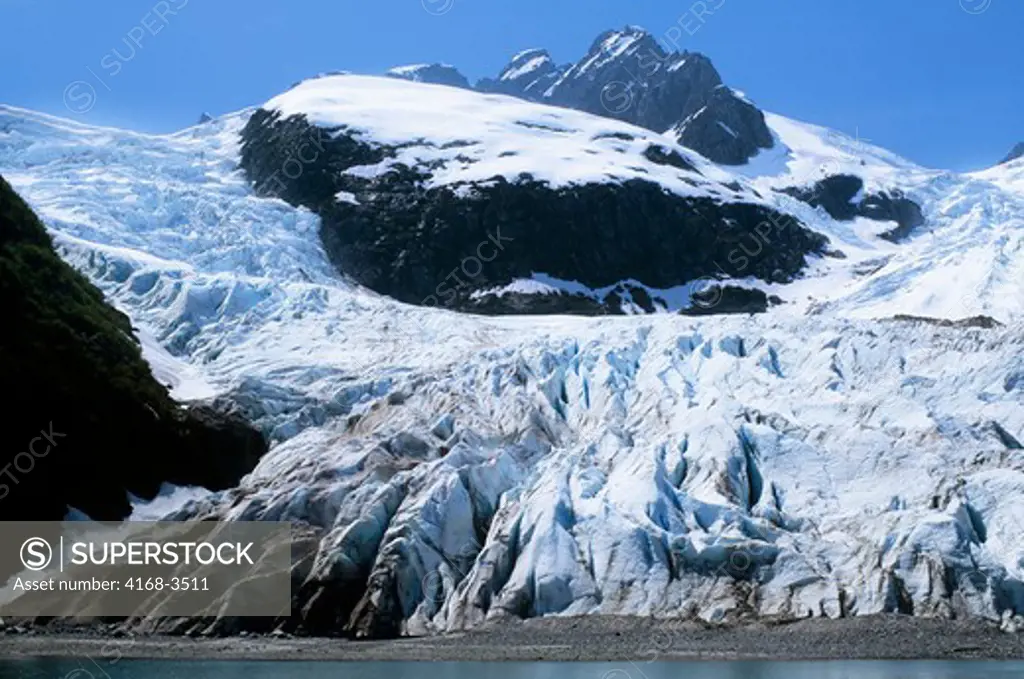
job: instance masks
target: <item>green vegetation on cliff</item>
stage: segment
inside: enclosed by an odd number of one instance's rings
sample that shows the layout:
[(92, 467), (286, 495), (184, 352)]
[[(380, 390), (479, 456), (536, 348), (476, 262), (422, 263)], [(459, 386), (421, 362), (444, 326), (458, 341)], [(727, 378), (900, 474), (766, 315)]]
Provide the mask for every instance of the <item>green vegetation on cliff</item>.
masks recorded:
[(0, 305), (3, 321), (0, 331), (0, 387), (5, 393), (0, 432), (0, 519), (60, 519), (71, 505), (98, 519), (120, 519), (130, 511), (126, 491), (145, 497), (154, 495), (162, 482), (203, 485), (216, 489), (232, 486), (251, 468), (266, 449), (261, 435), (235, 416), (208, 405), (186, 409), (172, 401), (165, 387), (154, 379), (134, 337), (128, 317), (106, 304), (100, 291), (57, 256), (44, 225), (4, 179), (0, 177)]

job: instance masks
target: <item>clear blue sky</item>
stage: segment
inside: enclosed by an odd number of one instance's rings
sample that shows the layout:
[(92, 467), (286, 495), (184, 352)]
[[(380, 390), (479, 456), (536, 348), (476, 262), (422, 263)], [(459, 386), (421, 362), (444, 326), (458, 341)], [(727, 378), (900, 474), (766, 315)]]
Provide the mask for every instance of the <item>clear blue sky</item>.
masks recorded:
[(163, 0), (0, 0), (0, 101), (98, 124), (108, 124), (146, 131), (171, 131), (192, 124), (203, 110), (218, 114), (260, 103), (312, 73), (342, 69), (373, 74), (403, 63), (442, 61), (457, 65), (470, 79), (496, 74), (512, 54), (526, 47), (545, 46), (559, 62), (577, 59), (601, 30), (635, 23), (662, 37), (675, 25), (687, 26), (682, 46), (709, 54), (728, 84), (746, 92), (761, 108), (854, 133), (926, 165), (968, 170), (994, 163), (1024, 136), (1024, 38), (1024, 0), (705, 0), (707, 7), (721, 6), (694, 31), (691, 0)]

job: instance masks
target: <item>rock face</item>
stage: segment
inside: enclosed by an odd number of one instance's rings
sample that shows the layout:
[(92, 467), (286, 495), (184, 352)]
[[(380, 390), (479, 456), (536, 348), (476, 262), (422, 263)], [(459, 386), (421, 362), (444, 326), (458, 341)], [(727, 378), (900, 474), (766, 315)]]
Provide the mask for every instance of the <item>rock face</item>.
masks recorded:
[(155, 380), (142, 357), (128, 318), (105, 303), (101, 292), (57, 256), (43, 224), (0, 177), (0, 296), (4, 301), (5, 330), (0, 334), (0, 382), (18, 391), (5, 405), (3, 430), (0, 434), (0, 465), (12, 473), (0, 484), (0, 518), (7, 520), (61, 520), (70, 505), (99, 520), (117, 520), (131, 513), (126, 491), (147, 499), (154, 496), (163, 482), (220, 489), (232, 487), (254, 467), (266, 449), (262, 436), (220, 402), (184, 409), (170, 399), (166, 388)]
[[(511, 184), (528, 168), (559, 191), (575, 185), (556, 181), (591, 156), (598, 171), (568, 177), (586, 185), (646, 179), (676, 196), (794, 209), (806, 224), (827, 228), (849, 259), (815, 262), (833, 271), (808, 282), (824, 304), (801, 302), (798, 288), (774, 288), (789, 306), (766, 314), (706, 318), (660, 313), (630, 318), (488, 317), (400, 304), (339, 277), (316, 237), (320, 219), (281, 200), (260, 199), (243, 182), (231, 136), (250, 118), (247, 111), (179, 135), (143, 135), (71, 124), (0, 107), (0, 161), (52, 227), (58, 250), (166, 348), (216, 385), (239, 384), (245, 406), (278, 441), (237, 488), (198, 501), (175, 517), (292, 520), (315, 528), (293, 570), (297, 625), (333, 634), (424, 634), (547, 614), (777, 621), (897, 612), (1018, 624), (1024, 611), (1024, 409), (1024, 350), (1019, 269), (1024, 200), (991, 182), (892, 165), (890, 177), (927, 212), (932, 235), (881, 253), (856, 253), (865, 234), (785, 195), (749, 193), (741, 176), (734, 191), (715, 179), (717, 168), (689, 150), (661, 141), (697, 171), (654, 163), (643, 154), (657, 135), (606, 118), (463, 90), (378, 78), (384, 84), (344, 112), (352, 126), (337, 138), (360, 164), (334, 174), (376, 181), (396, 162), (431, 176), (409, 196), (449, 186), (455, 199), (497, 174)], [(314, 137), (289, 156), (281, 145), (252, 147), (260, 174), (308, 172), (309, 181), (285, 185), (314, 201), (372, 200), (368, 194), (332, 196), (334, 151)], [(437, 138), (418, 127), (430, 110), (401, 111), (412, 137), (395, 136), (394, 159), (375, 155), (392, 100), (386, 87), (424, 90), (446, 100), (434, 116), (459, 136)], [(825, 130), (769, 119), (794, 160), (819, 166)], [(538, 156), (506, 126), (487, 138), (469, 123), (499, 105), (512, 107), (507, 120), (530, 124)], [(225, 633), (241, 628), (213, 617), (181, 621), (166, 631)], [(695, 294), (704, 303), (755, 305), (755, 295), (720, 292), (709, 282)], [(367, 84), (348, 80), (327, 92), (335, 102)], [(53, 344), (88, 350), (90, 332)], [(962, 286), (968, 271), (986, 280), (986, 287)], [(841, 166), (857, 175), (864, 154)], [(106, 393), (92, 391), (77, 403), (91, 405)], [(799, 185), (787, 172), (770, 186)]]
[(536, 101), (544, 100), (546, 90), (559, 79), (570, 67), (569, 65), (558, 67), (545, 49), (529, 49), (517, 54), (495, 79), (486, 78), (477, 82), (475, 86), (478, 91), (506, 94)]
[(667, 53), (653, 36), (638, 28), (628, 28), (621, 31), (608, 31), (597, 38), (586, 55), (570, 67), (559, 80), (546, 94), (546, 99), (551, 103), (616, 118), (658, 132), (665, 132), (698, 111), (723, 81), (708, 59), (697, 53)]
[(920, 206), (898, 190), (884, 191), (863, 195), (864, 181), (853, 175), (832, 175), (815, 183), (813, 187), (790, 187), (781, 190), (815, 207), (822, 207), (834, 219), (847, 221), (859, 216), (878, 221), (896, 222), (896, 226), (880, 234), (881, 238), (897, 243), (909, 236), (915, 228), (923, 224), (925, 220)]
[[(265, 186), (290, 151), (308, 138), (319, 137), (324, 151), (293, 180), (278, 174), (280, 197), (318, 212), (322, 218), (321, 236), (327, 252), (339, 269), (369, 288), (406, 302), (488, 313), (622, 313), (612, 290), (595, 297), (541, 294), (535, 307), (524, 294), (504, 295), (504, 288), (537, 272), (596, 291), (629, 280), (653, 289), (669, 289), (706, 277), (752, 276), (770, 282), (789, 282), (806, 264), (806, 255), (823, 251), (826, 240), (790, 217), (762, 205), (672, 194), (653, 181), (636, 180), (555, 187), (524, 174), (514, 181), (499, 176), (469, 185), (432, 186), (429, 166), (414, 168), (395, 162), (389, 171), (368, 176), (351, 168), (377, 167), (396, 158), (399, 147), (365, 143), (358, 135), (335, 129), (324, 135), (299, 116), (285, 118), (262, 109), (254, 114), (243, 132), (242, 166), (255, 186)], [(642, 155), (652, 164), (697, 172), (676, 150), (648, 147)], [(639, 309), (654, 310), (653, 304), (640, 295)], [(766, 228), (774, 234), (771, 238), (758, 237)]]
[[(242, 477), (253, 469), (267, 449), (267, 444), (262, 434), (251, 426), (247, 420), (232, 403), (223, 400), (196, 404), (187, 409), (188, 417), (182, 432), (184, 450), (210, 455), (207, 459), (180, 466), (171, 466), (166, 481), (180, 485), (197, 485), (216, 490), (234, 487)], [(191, 459), (198, 456), (185, 451), (184, 457)]]
[[(707, 57), (698, 53), (666, 51), (652, 35), (637, 27), (627, 27), (622, 30), (608, 31), (598, 37), (584, 57), (567, 68), (555, 70), (549, 60), (545, 62), (534, 56), (547, 87), (532, 86), (517, 95), (622, 120), (658, 132), (671, 131), (682, 144), (721, 164), (742, 164), (759, 151), (773, 146), (773, 138), (759, 110), (723, 85), (721, 77)], [(514, 72), (522, 59), (520, 54), (505, 70)]]
[(1019, 158), (1024, 157), (1024, 141), (1016, 144), (1007, 156), (1001, 160), (999, 164), (1003, 164), (1008, 163)]
[[(722, 78), (707, 57), (699, 53), (666, 51), (653, 36), (640, 27), (628, 26), (623, 29), (606, 31), (597, 38), (583, 57), (574, 63), (558, 66), (545, 49), (528, 49), (517, 54), (496, 78), (485, 78), (476, 83), (475, 88), (481, 92), (505, 94), (622, 120), (659, 133), (670, 132), (682, 144), (719, 163), (731, 165), (743, 164), (762, 149), (772, 148), (774, 141), (761, 112), (741, 96), (723, 85)], [(421, 81), (466, 87), (465, 79), (450, 67), (423, 66), (397, 68), (387, 74)]]
[(465, 88), (471, 87), (469, 81), (454, 67), (449, 64), (421, 64), (397, 67), (390, 70), (385, 74), (392, 77), (418, 82)]
[(760, 149), (772, 148), (774, 142), (763, 115), (755, 106), (722, 85), (714, 88), (701, 108), (678, 124), (673, 130), (681, 144), (699, 151), (705, 156), (723, 164), (736, 165), (744, 163)]

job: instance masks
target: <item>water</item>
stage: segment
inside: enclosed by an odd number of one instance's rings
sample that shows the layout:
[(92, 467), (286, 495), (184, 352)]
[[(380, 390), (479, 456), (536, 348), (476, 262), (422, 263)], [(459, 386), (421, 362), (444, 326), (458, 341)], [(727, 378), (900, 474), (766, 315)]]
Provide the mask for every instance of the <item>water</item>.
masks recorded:
[(978, 661), (915, 661), (745, 662), (567, 663), (541, 662), (480, 663), (468, 662), (349, 662), (315, 661), (310, 662), (122, 660), (115, 662), (80, 659), (32, 659), (28, 660), (0, 660), (0, 679), (398, 679), (1020, 679), (1024, 678), (1024, 662)]

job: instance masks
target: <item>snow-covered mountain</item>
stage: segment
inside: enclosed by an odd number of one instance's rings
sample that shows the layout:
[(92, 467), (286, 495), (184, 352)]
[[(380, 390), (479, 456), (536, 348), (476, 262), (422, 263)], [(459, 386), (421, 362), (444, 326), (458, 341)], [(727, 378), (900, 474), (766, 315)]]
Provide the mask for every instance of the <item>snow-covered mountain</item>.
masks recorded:
[[(62, 255), (91, 278), (136, 324), (154, 370), (182, 398), (219, 394), (233, 398), (272, 440), (272, 449), (238, 488), (189, 503), (177, 515), (303, 521), (321, 530), (315, 556), (295, 569), (302, 623), (311, 631), (375, 635), (459, 629), (506, 616), (606, 613), (729, 619), (859, 615), (882, 611), (1004, 619), (1024, 614), (1024, 318), (1024, 193), (1003, 178), (931, 170), (820, 127), (767, 114), (773, 144), (738, 169), (718, 167), (670, 140), (624, 123), (504, 97), (393, 79), (341, 76), (312, 80), (260, 106), (164, 137), (91, 127), (0, 106), (0, 171), (46, 220)], [(451, 205), (460, 206), (491, 178), (573, 192), (591, 185), (629, 190), (637, 180), (675, 198), (759, 206), (828, 241), (822, 255), (809, 255), (796, 278), (743, 275), (780, 242), (777, 229), (729, 244), (724, 258), (738, 268), (730, 282), (786, 300), (760, 315), (478, 316), (397, 301), (363, 286), (329, 250), (333, 211), (375, 200), (389, 178), (406, 181), (412, 195), (452, 189)], [(883, 209), (898, 197), (918, 205), (924, 221), (894, 238), (879, 237), (898, 226)], [(848, 211), (825, 200), (818, 183), (840, 175), (860, 180)], [(330, 190), (330, 206), (294, 207), (249, 179), (281, 169), (280, 195), (296, 204)], [(562, 290), (572, 283), (536, 273), (508, 285)], [(268, 126), (299, 141), (289, 154), (255, 133)], [(367, 162), (322, 168), (343, 147)], [(620, 219), (642, 231), (642, 212), (623, 211)], [(435, 238), (434, 222), (418, 221), (421, 241)], [(355, 190), (336, 189), (337, 177), (356, 178)]]
[[(610, 119), (507, 97), (372, 77), (340, 76), (309, 80), (265, 104), (242, 131), (241, 165), (255, 184), (317, 212), (323, 219), (321, 234), (332, 261), (361, 284), (402, 301), (493, 313), (552, 312), (600, 313), (693, 307), (687, 288), (697, 279), (741, 276), (780, 283), (792, 280), (823, 247), (825, 240), (779, 209), (746, 182), (660, 135)], [(758, 244), (758, 256), (741, 263), (730, 256), (742, 240)], [(300, 163), (294, 150), (305, 147), (309, 162)], [(773, 231), (772, 239), (761, 243), (765, 224)]]
[(1000, 164), (1006, 164), (1021, 158), (1024, 157), (1024, 142), (1018, 142), (1011, 150), (1000, 162)]
[(469, 81), (453, 66), (446, 64), (415, 64), (391, 69), (385, 74), (391, 77), (413, 81), (437, 84), (455, 87), (470, 88)]
[[(743, 164), (761, 149), (771, 148), (773, 140), (761, 112), (741, 94), (727, 87), (709, 59), (702, 54), (666, 50), (655, 36), (638, 26), (627, 26), (622, 29), (606, 31), (597, 37), (586, 54), (574, 63), (557, 66), (546, 49), (527, 49), (516, 54), (496, 78), (484, 78), (473, 86), (479, 91), (504, 94), (620, 120), (659, 133), (668, 133), (672, 138), (716, 162), (732, 165)], [(435, 84), (468, 86), (465, 77), (447, 64), (401, 66), (390, 71), (389, 75)]]

